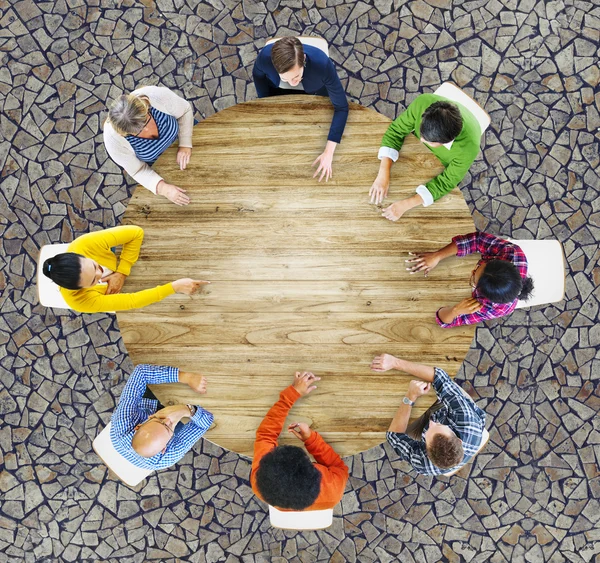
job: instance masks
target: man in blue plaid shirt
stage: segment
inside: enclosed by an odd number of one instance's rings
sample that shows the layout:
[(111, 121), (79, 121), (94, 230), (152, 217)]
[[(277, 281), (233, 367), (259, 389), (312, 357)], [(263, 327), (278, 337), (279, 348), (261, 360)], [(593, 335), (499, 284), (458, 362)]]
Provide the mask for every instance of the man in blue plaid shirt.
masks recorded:
[[(212, 425), (213, 415), (199, 406), (187, 405), (183, 404), (163, 407), (146, 385), (179, 382), (185, 383), (196, 392), (205, 394), (207, 382), (205, 378), (198, 374), (180, 371), (178, 368), (140, 364), (134, 369), (123, 390), (116, 411), (112, 414), (110, 437), (116, 451), (136, 466), (147, 469), (156, 470), (167, 468), (177, 463)], [(191, 418), (187, 424), (179, 424), (183, 417)]]
[[(417, 472), (427, 475), (438, 475), (453, 472), (469, 461), (478, 451), (482, 442), (486, 415), (464, 391), (443, 370), (403, 360), (387, 354), (383, 354), (374, 358), (371, 368), (380, 372), (396, 369), (417, 377), (422, 381), (414, 380), (410, 382), (407, 393), (387, 432), (387, 440), (401, 458), (409, 462)], [(439, 400), (422, 417), (409, 426), (408, 423), (412, 407), (418, 397), (426, 394), (431, 388), (432, 383)]]

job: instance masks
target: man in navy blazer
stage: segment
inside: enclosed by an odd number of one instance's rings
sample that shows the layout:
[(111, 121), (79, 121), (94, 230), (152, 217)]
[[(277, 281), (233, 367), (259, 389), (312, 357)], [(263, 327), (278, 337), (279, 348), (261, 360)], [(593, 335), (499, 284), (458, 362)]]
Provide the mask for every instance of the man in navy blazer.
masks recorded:
[(319, 49), (310, 45), (303, 45), (297, 37), (284, 37), (262, 49), (256, 60), (253, 71), (254, 84), (259, 98), (283, 94), (304, 93), (329, 97), (334, 107), (334, 113), (325, 150), (313, 163), (319, 166), (313, 177), (320, 173), (319, 182), (325, 175), (326, 183), (332, 175), (332, 161), (335, 148), (340, 142), (347, 120), (349, 108), (345, 93), (331, 59)]

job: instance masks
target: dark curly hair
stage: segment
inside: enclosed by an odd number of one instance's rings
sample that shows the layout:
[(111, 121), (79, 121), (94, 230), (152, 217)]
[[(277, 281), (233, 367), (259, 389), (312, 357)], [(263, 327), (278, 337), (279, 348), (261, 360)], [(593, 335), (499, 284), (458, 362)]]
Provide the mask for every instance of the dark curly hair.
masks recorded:
[(261, 459), (256, 475), (256, 485), (262, 497), (268, 504), (277, 508), (298, 510), (302, 510), (313, 504), (320, 492), (321, 474), (312, 463), (303, 449), (297, 446), (285, 445), (277, 447)]
[(464, 452), (462, 442), (457, 435), (449, 436), (442, 434), (436, 434), (431, 441), (430, 445), (427, 446), (427, 453), (429, 458), (433, 464), (442, 469), (448, 469), (457, 465), (463, 460)]
[(81, 261), (85, 257), (76, 253), (69, 252), (57, 254), (56, 256), (46, 259), (42, 267), (43, 274), (59, 286), (71, 290), (75, 290), (80, 289)]
[(504, 260), (492, 260), (486, 263), (484, 270), (477, 284), (477, 289), (488, 299), (495, 303), (510, 303), (516, 299), (526, 300), (530, 298), (534, 287), (533, 280), (529, 277), (523, 279), (520, 274), (516, 266), (511, 262)]
[(460, 133), (462, 129), (463, 123), (462, 117), (458, 108), (455, 104), (443, 101), (439, 101), (434, 103), (427, 108), (422, 116), (420, 128), (420, 136), (428, 142), (447, 143), (455, 139)]

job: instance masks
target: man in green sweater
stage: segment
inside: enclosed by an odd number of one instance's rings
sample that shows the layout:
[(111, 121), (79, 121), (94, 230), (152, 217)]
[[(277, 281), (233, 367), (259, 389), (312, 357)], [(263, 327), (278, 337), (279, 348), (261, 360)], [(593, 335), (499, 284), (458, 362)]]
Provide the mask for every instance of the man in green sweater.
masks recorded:
[(397, 160), (405, 137), (412, 132), (435, 154), (445, 167), (445, 171), (424, 185), (417, 186), (415, 196), (394, 203), (385, 209), (382, 215), (389, 220), (396, 221), (407, 211), (419, 205), (428, 206), (455, 188), (462, 180), (479, 152), (481, 132), (480, 126), (474, 115), (463, 106), (440, 96), (432, 94), (422, 94), (416, 98), (400, 116), (390, 124), (383, 138), (378, 157), (381, 161), (379, 173), (370, 190), (371, 203), (380, 204), (387, 195), (389, 187), (391, 166)]

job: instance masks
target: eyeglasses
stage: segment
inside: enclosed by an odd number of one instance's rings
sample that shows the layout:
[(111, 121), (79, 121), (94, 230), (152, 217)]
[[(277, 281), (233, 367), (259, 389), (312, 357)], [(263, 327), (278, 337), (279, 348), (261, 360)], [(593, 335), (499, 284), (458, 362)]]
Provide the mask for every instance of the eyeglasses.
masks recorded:
[(471, 287), (475, 289), (477, 287), (477, 283), (475, 283), (475, 275), (477, 271), (482, 264), (487, 262), (488, 261), (483, 258), (481, 258), (477, 263), (475, 267), (472, 272), (470, 279), (470, 283)]
[(152, 116), (150, 112), (148, 112), (148, 116), (146, 122), (138, 132), (136, 135), (136, 136), (140, 134), (147, 126), (152, 118)]

